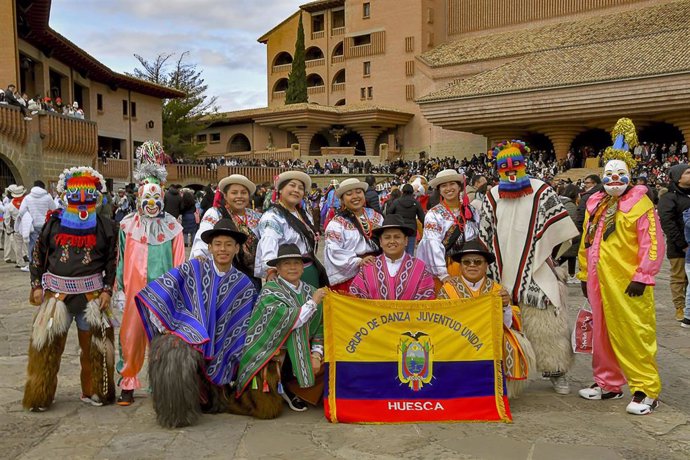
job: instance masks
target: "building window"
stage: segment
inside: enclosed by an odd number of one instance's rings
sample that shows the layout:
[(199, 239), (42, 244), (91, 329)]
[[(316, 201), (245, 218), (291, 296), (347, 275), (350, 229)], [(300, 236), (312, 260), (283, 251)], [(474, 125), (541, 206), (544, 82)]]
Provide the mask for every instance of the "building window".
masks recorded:
[(366, 88), (362, 87), (360, 90), (360, 98), (361, 100), (365, 100), (366, 98)]
[(373, 97), (373, 87), (368, 87), (367, 90), (367, 99), (372, 99)]
[(101, 94), (97, 94), (97, 111), (102, 112), (103, 110), (103, 95)]
[(427, 8), (427, 18), (426, 20), (428, 24), (433, 24), (434, 20), (434, 9), (432, 8)]
[(221, 139), (221, 134), (219, 133), (211, 133), (210, 136), (210, 143), (219, 143)]
[(361, 35), (353, 37), (352, 38), (353, 42), (353, 46), (358, 46), (367, 45), (371, 44), (371, 35), (369, 34), (364, 34), (366, 35)]
[(405, 51), (408, 52), (414, 52), (414, 36), (410, 36), (405, 38)]
[(413, 59), (409, 61), (406, 61), (405, 66), (406, 72), (406, 76), (413, 76), (415, 71), (415, 67)]
[(367, 77), (371, 75), (371, 63), (370, 61), (367, 61), (363, 62), (363, 74), (366, 78)]
[(332, 12), (332, 26), (334, 29), (337, 28), (341, 28), (345, 27), (345, 14), (344, 10), (338, 10)]
[(196, 137), (196, 143), (206, 143), (207, 141), (207, 134), (197, 134)]
[(136, 118), (137, 116), (136, 106), (136, 102), (131, 102), (131, 104), (130, 113), (132, 118)]
[(371, 11), (370, 2), (367, 2), (363, 3), (363, 18), (370, 18)]
[(324, 30), (325, 21), (324, 19), (324, 15), (322, 14), (318, 14), (320, 15), (316, 15), (312, 16), (312, 32), (320, 32)]
[(129, 105), (127, 100), (122, 100), (122, 113), (124, 117), (128, 116), (128, 107)]

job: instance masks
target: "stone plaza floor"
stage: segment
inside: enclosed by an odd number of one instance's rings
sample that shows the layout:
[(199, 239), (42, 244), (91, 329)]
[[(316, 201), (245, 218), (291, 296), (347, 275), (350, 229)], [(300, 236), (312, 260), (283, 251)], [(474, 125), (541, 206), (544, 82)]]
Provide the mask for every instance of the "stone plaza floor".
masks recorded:
[[(611, 401), (586, 401), (577, 396), (576, 390), (592, 383), (589, 356), (578, 356), (570, 377), (572, 393), (566, 396), (555, 395), (548, 380), (534, 380), (519, 399), (511, 401), (513, 424), (474, 423), (383, 425), (328, 424), (320, 408), (301, 413), (286, 411), (278, 420), (262, 421), (234, 415), (204, 415), (197, 426), (174, 430), (160, 428), (156, 422), (150, 399), (145, 391), (137, 391), (135, 404), (129, 407), (110, 406), (98, 408), (80, 403), (78, 348), (74, 325), (64, 354), (55, 405), (46, 413), (30, 413), (23, 410), (21, 404), (27, 358), (28, 335), (34, 307), (28, 304), (29, 274), (0, 262), (0, 459), (40, 459), (85, 458), (114, 459), (217, 458), (232, 459), (514, 459), (690, 459), (690, 330), (680, 328), (674, 318), (670, 297), (667, 262), (657, 281), (658, 360), (664, 386), (659, 409), (649, 416), (637, 417), (624, 413), (630, 398), (627, 392), (624, 399)], [(582, 301), (579, 286), (571, 286), (569, 314), (572, 321)]]

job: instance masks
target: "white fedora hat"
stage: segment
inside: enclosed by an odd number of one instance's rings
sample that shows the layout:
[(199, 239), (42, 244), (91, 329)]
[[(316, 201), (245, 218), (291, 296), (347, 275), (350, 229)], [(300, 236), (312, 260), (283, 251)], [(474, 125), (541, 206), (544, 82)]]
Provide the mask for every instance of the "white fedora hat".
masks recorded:
[(441, 171), (437, 174), (435, 178), (429, 181), (429, 185), (435, 189), (439, 186), (444, 183), (453, 182), (457, 182), (461, 184), (465, 181), (465, 176), (453, 169), (446, 169)]
[(363, 182), (356, 178), (349, 178), (342, 181), (339, 186), (335, 192), (338, 198), (340, 198), (348, 191), (356, 189), (362, 189), (365, 193), (369, 186), (366, 182)]
[(282, 183), (295, 179), (303, 183), (305, 188), (305, 192), (311, 188), (312, 181), (309, 175), (301, 171), (294, 170), (284, 172), (279, 175), (276, 181), (276, 187), (279, 191)]
[(234, 184), (238, 184), (243, 186), (247, 188), (250, 196), (254, 194), (256, 190), (256, 185), (246, 177), (240, 174), (233, 174), (221, 180), (218, 185), (219, 189), (224, 195), (228, 186)]
[(11, 191), (10, 189), (11, 196), (16, 198), (19, 197), (23, 196), (25, 194), (25, 190), (24, 186), (20, 185), (15, 185), (13, 189)]

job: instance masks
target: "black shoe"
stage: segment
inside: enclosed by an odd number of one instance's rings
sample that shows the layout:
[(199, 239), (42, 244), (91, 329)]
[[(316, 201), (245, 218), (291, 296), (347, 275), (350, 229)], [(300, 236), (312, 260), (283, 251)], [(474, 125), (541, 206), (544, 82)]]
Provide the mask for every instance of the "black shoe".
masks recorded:
[(23, 258), (24, 262), (28, 263), (29, 261), (29, 260), (28, 256), (23, 256)]
[(134, 395), (133, 397), (134, 391), (132, 390), (122, 390), (121, 394), (117, 400), (117, 405), (124, 406), (128, 406), (132, 404), (133, 404), (134, 400)]
[(690, 319), (686, 318), (684, 318), (679, 322), (681, 327), (686, 328), (690, 328)]
[(292, 394), (288, 394), (285, 390), (281, 395), (286, 402), (293, 411), (302, 412), (307, 410), (308, 408), (307, 404), (303, 400), (297, 396)]

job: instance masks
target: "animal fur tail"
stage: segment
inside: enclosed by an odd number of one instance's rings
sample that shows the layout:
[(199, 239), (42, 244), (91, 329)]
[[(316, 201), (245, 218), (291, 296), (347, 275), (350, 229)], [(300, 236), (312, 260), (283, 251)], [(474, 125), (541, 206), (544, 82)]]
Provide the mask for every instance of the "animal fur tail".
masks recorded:
[(201, 413), (200, 402), (200, 389), (198, 375), (201, 355), (188, 344), (174, 335), (167, 334), (153, 338), (151, 345), (149, 359), (149, 381), (152, 391), (153, 406), (157, 416), (158, 423), (165, 428), (176, 428), (192, 425), (196, 423)]
[(567, 373), (573, 363), (573, 354), (569, 329), (567, 322), (567, 315), (564, 309), (556, 313), (554, 306), (550, 305), (545, 309), (540, 309), (526, 305), (521, 305), (521, 309), (523, 321), (523, 331), (532, 346), (536, 360), (536, 371), (543, 373)]

